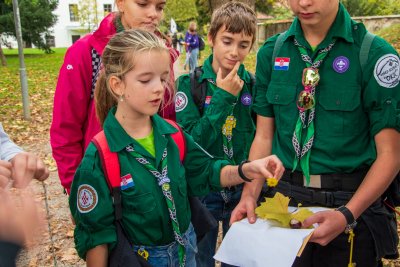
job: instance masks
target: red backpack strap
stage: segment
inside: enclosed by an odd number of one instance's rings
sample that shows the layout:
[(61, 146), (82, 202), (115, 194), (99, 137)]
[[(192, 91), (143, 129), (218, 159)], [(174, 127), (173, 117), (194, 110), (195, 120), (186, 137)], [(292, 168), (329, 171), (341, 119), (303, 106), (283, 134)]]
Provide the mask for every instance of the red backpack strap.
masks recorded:
[(181, 127), (174, 121), (167, 119), (165, 119), (168, 123), (177, 129), (178, 129), (178, 132), (171, 134), (171, 136), (178, 147), (180, 156), (180, 161), (183, 163), (186, 153), (186, 141)]
[(120, 166), (117, 152), (111, 152), (109, 148), (108, 143), (104, 131), (100, 131), (96, 136), (95, 135), (92, 141), (95, 145), (99, 153), (100, 158), (102, 163), (104, 173), (111, 191), (115, 187), (120, 187)]
[(115, 209), (115, 216), (117, 221), (122, 219), (121, 193), (120, 188), (121, 184), (120, 173), (120, 165), (117, 152), (110, 152), (109, 146), (103, 130), (93, 137), (92, 142), (96, 147), (98, 151), (101, 162), (106, 180), (110, 190), (112, 196)]

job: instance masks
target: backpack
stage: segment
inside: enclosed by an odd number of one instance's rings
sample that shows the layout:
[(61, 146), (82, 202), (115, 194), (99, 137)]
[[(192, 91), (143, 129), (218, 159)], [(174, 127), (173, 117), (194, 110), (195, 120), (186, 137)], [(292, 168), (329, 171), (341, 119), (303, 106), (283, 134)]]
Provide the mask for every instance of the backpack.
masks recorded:
[(202, 36), (198, 35), (199, 46), (199, 50), (202, 51), (205, 49), (205, 42)]
[[(387, 205), (391, 208), (395, 207), (400, 206), (400, 174), (399, 172), (382, 196), (386, 205)], [(373, 40), (377, 36), (367, 31), (365, 35), (361, 44), (359, 55), (359, 62), (361, 67), (362, 73), (364, 69), (368, 60), (370, 50)], [(275, 58), (282, 46), (284, 42), (284, 38), (286, 35), (286, 31), (279, 35), (274, 46), (272, 60), (272, 66), (274, 66), (274, 62)]]
[[(206, 98), (207, 86), (207, 82), (205, 78), (200, 84), (198, 81), (203, 72), (202, 66), (199, 66), (195, 68), (195, 69), (190, 75), (191, 94), (200, 114), (201, 117), (203, 114), (204, 109), (204, 105)], [(250, 85), (251, 90), (254, 86), (256, 81), (255, 75), (250, 72), (248, 72), (250, 76), (251, 80)]]
[[(104, 131), (101, 131), (91, 140), (98, 150), (103, 169), (103, 171), (113, 199), (115, 211), (115, 218), (118, 225), (122, 226), (121, 221), (122, 217), (121, 194), (120, 163), (119, 165), (118, 153), (110, 151)], [(189, 197), (189, 202), (192, 215), (191, 221), (193, 225), (197, 238), (197, 243), (212, 229), (217, 227), (218, 223), (210, 212), (200, 201), (197, 197)], [(165, 119), (168, 123), (178, 129), (178, 132), (171, 134), (171, 136), (178, 148), (180, 160), (183, 164), (186, 154), (186, 141), (181, 127), (174, 121)], [(124, 232), (122, 227), (121, 231)]]

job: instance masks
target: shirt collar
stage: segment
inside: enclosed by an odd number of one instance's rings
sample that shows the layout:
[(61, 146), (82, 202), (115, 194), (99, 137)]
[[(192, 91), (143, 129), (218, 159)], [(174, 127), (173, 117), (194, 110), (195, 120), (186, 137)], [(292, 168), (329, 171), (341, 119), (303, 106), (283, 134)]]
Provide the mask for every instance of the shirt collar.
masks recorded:
[[(214, 81), (216, 81), (216, 74), (213, 69), (212, 66), (213, 58), (213, 54), (212, 54), (204, 61), (203, 68), (203, 73), (200, 77), (199, 83), (200, 81), (200, 84), (203, 80), (204, 79), (210, 79)], [(241, 64), (238, 70), (238, 74), (241, 79), (245, 81), (247, 84), (251, 83), (251, 79), (250, 76), (245, 69), (244, 65), (242, 64)]]
[[(109, 146), (111, 152), (118, 152), (122, 150), (127, 146), (137, 142), (130, 136), (129, 136), (120, 124), (115, 117), (116, 107), (113, 107), (109, 112), (103, 126), (104, 126), (104, 130)], [(178, 132), (178, 130), (163, 119), (159, 115), (155, 114), (155, 115), (151, 117), (153, 125), (153, 129), (154, 135), (155, 140), (160, 136), (166, 135)]]
[[(353, 43), (354, 42), (352, 30), (353, 26), (353, 21), (350, 15), (343, 5), (339, 2), (339, 9), (336, 17), (326, 37), (317, 48), (317, 49), (328, 46), (333, 40), (335, 38), (342, 38), (348, 42)], [(288, 30), (284, 39), (285, 40), (291, 36), (293, 36), (303, 45), (309, 47), (309, 46), (305, 40), (302, 28), (299, 19), (296, 17)]]

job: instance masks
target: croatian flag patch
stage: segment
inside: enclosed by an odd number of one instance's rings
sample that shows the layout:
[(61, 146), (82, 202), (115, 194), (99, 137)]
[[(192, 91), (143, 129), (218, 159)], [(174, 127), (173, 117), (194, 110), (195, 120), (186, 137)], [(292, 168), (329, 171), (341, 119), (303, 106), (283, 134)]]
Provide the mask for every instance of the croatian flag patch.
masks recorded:
[(213, 96), (206, 96), (205, 103), (204, 102), (204, 107), (208, 107), (211, 101), (212, 97)]
[(275, 59), (274, 70), (282, 70), (286, 71), (289, 70), (290, 58), (284, 57), (278, 57)]
[(121, 190), (125, 190), (133, 186), (134, 186), (134, 184), (131, 174), (127, 174), (121, 177)]

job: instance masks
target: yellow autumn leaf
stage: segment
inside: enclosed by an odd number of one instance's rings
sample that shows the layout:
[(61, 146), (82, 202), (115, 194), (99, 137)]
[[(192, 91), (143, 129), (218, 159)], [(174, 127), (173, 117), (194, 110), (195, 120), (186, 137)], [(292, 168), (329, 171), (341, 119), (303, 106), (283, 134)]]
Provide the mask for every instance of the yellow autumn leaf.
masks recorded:
[(280, 223), (281, 226), (283, 227), (290, 228), (290, 219), (295, 219), (302, 222), (311, 215), (314, 213), (306, 208), (299, 208), (295, 213), (291, 213), (288, 211), (288, 207), (290, 199), (282, 194), (277, 192), (273, 198), (265, 198), (265, 202), (261, 203), (260, 207), (257, 207), (255, 211), (258, 217), (264, 219), (274, 220)]
[(275, 220), (281, 223), (285, 227), (289, 227), (290, 217), (288, 210), (289, 198), (278, 192), (277, 192), (273, 198), (265, 198), (265, 202), (261, 203), (260, 207), (257, 207), (255, 211), (258, 217), (265, 219), (270, 219)]
[(302, 222), (309, 217), (314, 214), (312, 211), (306, 208), (299, 208), (297, 212), (293, 213), (291, 213), (291, 219), (295, 219), (301, 222)]

